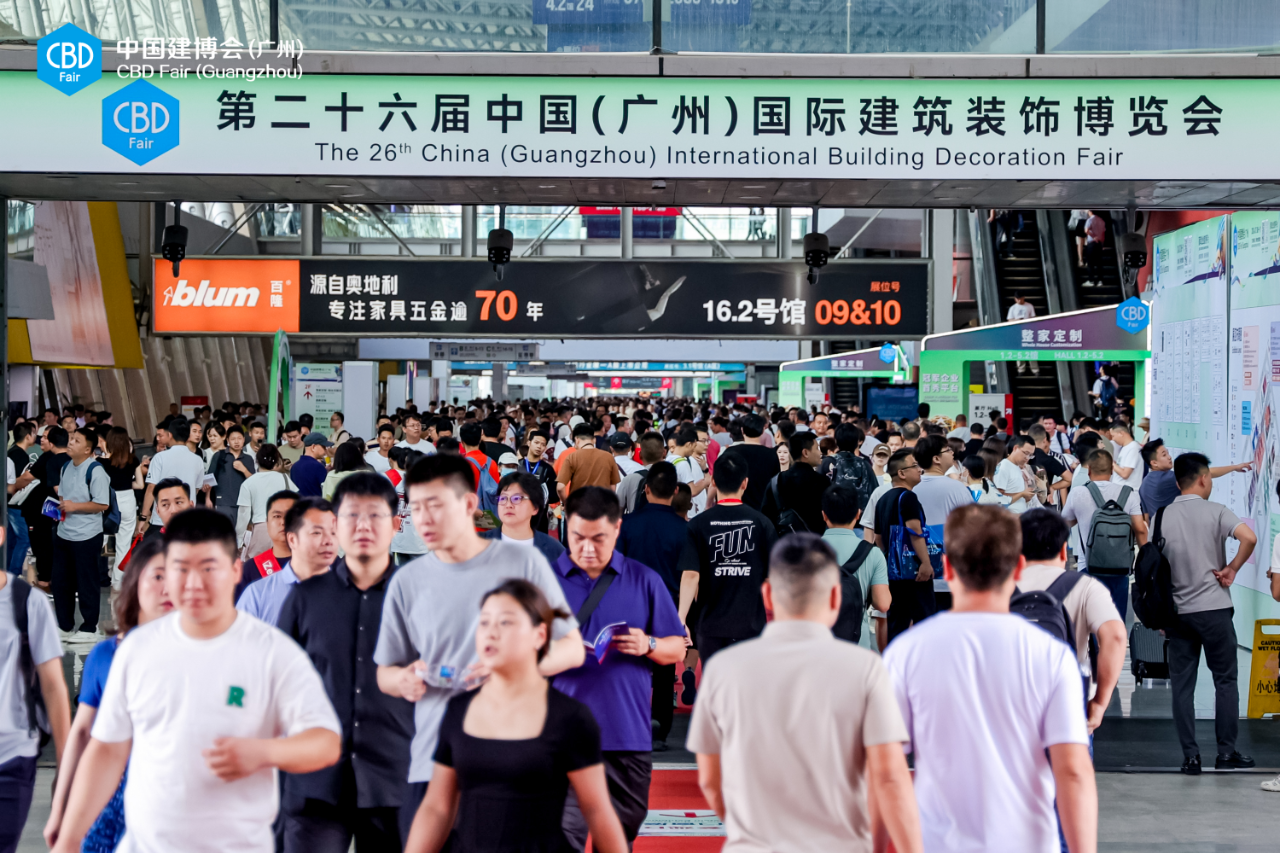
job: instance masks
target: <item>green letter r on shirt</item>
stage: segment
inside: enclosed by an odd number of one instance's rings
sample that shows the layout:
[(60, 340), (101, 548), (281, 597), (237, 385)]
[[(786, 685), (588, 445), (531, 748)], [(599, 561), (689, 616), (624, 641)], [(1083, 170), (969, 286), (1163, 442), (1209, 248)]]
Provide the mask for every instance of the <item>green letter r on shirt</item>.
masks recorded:
[(235, 686), (231, 686), (228, 693), (227, 705), (232, 706), (243, 707), (243, 701), (245, 690), (241, 687)]

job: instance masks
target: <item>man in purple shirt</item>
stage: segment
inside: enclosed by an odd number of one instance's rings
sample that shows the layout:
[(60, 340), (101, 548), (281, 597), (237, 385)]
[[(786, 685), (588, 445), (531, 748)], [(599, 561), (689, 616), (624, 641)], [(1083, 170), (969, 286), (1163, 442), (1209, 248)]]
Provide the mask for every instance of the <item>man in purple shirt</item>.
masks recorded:
[[(621, 507), (614, 491), (599, 487), (575, 489), (564, 502), (568, 521), (568, 549), (553, 565), (570, 607), (574, 610), (589, 650), (605, 628), (622, 624), (610, 642), (602, 639), (600, 651), (588, 651), (584, 665), (555, 676), (553, 687), (589, 706), (600, 726), (601, 742), (611, 799), (629, 841), (634, 841), (647, 814), (652, 762), (652, 738), (650, 703), (652, 665), (667, 666), (683, 658), (687, 639), (669, 590), (654, 570), (614, 550), (621, 527)], [(587, 826), (572, 789), (566, 802), (563, 824), (564, 833), (577, 850), (585, 850)]]

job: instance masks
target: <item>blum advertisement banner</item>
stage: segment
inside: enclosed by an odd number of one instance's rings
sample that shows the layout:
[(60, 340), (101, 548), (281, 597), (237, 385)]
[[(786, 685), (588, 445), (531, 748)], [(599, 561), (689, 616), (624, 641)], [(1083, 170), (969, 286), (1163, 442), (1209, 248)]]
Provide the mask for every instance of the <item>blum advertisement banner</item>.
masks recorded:
[(154, 328), (157, 333), (273, 333), (280, 329), (296, 333), (299, 329), (299, 260), (190, 259), (182, 262), (179, 275), (174, 277), (171, 262), (160, 260), (154, 261)]

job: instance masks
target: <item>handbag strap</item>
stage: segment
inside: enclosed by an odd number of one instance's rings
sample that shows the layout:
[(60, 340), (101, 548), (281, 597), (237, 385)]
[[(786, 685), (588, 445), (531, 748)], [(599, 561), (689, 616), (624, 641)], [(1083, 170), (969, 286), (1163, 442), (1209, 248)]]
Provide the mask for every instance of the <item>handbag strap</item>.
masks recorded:
[(597, 607), (617, 576), (616, 572), (606, 570), (605, 574), (599, 579), (586, 599), (575, 615), (580, 628), (584, 629)]

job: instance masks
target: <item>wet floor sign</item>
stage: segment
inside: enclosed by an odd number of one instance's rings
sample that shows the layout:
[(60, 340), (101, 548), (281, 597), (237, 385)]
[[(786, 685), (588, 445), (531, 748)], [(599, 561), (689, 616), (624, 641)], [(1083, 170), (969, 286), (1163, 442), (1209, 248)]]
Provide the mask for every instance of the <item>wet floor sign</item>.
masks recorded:
[(1280, 619), (1256, 620), (1252, 655), (1247, 716), (1251, 718), (1261, 718), (1266, 714), (1280, 714)]

